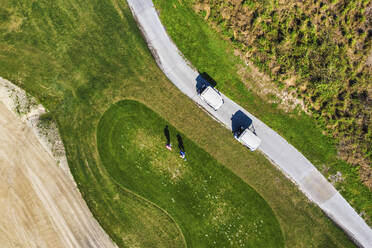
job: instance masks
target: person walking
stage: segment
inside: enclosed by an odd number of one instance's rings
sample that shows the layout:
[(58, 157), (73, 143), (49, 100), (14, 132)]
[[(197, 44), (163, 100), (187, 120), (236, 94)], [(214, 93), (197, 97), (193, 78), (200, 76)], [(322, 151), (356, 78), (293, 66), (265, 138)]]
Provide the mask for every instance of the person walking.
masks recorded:
[(185, 152), (181, 150), (180, 151), (180, 156), (183, 160), (185, 157)]
[(172, 147), (170, 143), (168, 144), (166, 144), (166, 148), (171, 151), (172, 149)]
[(178, 146), (180, 150), (180, 157), (186, 161), (185, 154), (185, 150), (182, 138), (180, 134), (177, 134)]
[(170, 136), (168, 126), (167, 124), (164, 129), (164, 134), (166, 138), (167, 142), (166, 140), (166, 145), (165, 147), (169, 150), (171, 151), (172, 150), (172, 146), (170, 142)]

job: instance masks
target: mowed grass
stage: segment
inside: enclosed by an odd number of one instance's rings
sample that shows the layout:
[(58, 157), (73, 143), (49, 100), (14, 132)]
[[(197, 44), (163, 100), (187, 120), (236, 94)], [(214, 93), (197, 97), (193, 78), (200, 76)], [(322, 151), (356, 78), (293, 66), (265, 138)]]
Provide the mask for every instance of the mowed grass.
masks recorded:
[[(195, 144), (158, 115), (142, 104), (134, 101), (123, 101), (112, 106), (103, 116), (98, 128), (98, 147), (101, 159), (106, 170), (113, 179), (121, 185), (152, 201), (168, 212), (180, 226), (185, 236), (188, 247), (284, 247), (284, 242), (279, 224), (273, 212), (264, 199), (238, 177), (221, 165), (209, 154)], [(186, 161), (180, 158), (176, 135), (180, 136), (187, 155)], [(169, 151), (165, 147), (166, 140), (163, 130), (168, 124), (173, 150)]]
[(179, 130), (202, 149), (210, 154), (260, 194), (272, 208), (280, 224), (284, 238), (286, 247), (349, 247), (353, 246), (344, 233), (313, 204), (284, 176), (259, 153), (250, 153), (234, 140), (231, 133), (198, 108), (195, 104), (170, 83), (156, 65), (134, 21), (126, 2), (122, 0), (70, 0), (40, 1), (26, 0), (20, 1), (0, 0), (1, 15), (0, 30), (0, 75), (18, 85), (37, 98), (50, 112), (49, 116), (56, 121), (66, 149), (69, 165), (79, 189), (93, 214), (105, 230), (119, 247), (183, 247), (182, 236), (173, 220), (166, 213), (150, 202), (116, 183), (108, 173), (99, 157), (96, 137), (98, 124), (105, 111), (118, 101), (125, 99), (135, 99), (148, 106)]
[(112, 181), (101, 168), (96, 146), (95, 135), (98, 122), (104, 111), (117, 99), (123, 98), (125, 93), (129, 96), (139, 88), (144, 88), (142, 76), (149, 82), (164, 81), (164, 77), (154, 63), (138, 31), (135, 23), (125, 1), (8, 1), (0, 0), (0, 6), (3, 20), (0, 24), (0, 75), (23, 87), (26, 91), (35, 96), (49, 109), (51, 115), (57, 122), (66, 150), (70, 168), (82, 194), (93, 214), (105, 230), (119, 247), (185, 247), (182, 234), (172, 219), (158, 207)]
[(286, 112), (280, 109), (274, 104), (267, 103), (248, 88), (245, 84), (256, 85), (257, 78), (247, 73), (244, 84), (242, 78), (238, 73), (239, 69), (245, 66), (238, 56), (234, 56), (233, 44), (223, 39), (223, 34), (218, 33), (211, 28), (204, 19), (197, 15), (192, 8), (193, 1), (189, 0), (184, 1), (172, 0), (155, 0), (155, 5), (160, 14), (160, 18), (170, 36), (184, 55), (199, 71), (208, 73), (217, 83), (217, 88), (230, 98), (238, 103), (280, 134), (306, 156), (326, 177), (341, 172), (343, 179), (335, 185), (339, 191), (357, 211), (367, 213), (366, 221), (372, 225), (372, 193), (360, 180), (358, 167), (352, 166), (338, 158), (336, 147), (336, 141), (324, 135), (322, 130), (313, 118), (300, 111)]

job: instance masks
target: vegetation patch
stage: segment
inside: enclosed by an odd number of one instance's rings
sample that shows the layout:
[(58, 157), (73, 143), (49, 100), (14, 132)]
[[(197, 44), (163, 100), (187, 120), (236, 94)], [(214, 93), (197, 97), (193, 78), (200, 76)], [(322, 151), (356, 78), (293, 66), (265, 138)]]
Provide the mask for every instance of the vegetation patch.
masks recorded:
[[(340, 99), (323, 103), (323, 99), (334, 99), (342, 88), (346, 74), (340, 73), (340, 63), (346, 59), (333, 43), (328, 43), (327, 36), (317, 34), (323, 39), (321, 48), (326, 60), (327, 68), (307, 56), (307, 51), (320, 59), (319, 51), (301, 43), (299, 48), (294, 47), (291, 39), (298, 41), (298, 30), (292, 26), (291, 36), (282, 35), (284, 40), (280, 47), (268, 38), (280, 31), (279, 20), (273, 19), (269, 14), (277, 14), (290, 15), (290, 17), (280, 19), (284, 25), (298, 25), (292, 21), (298, 17), (286, 7), (302, 4), (282, 2), (280, 9), (275, 7), (276, 1), (198, 1), (156, 0), (155, 5), (159, 11), (161, 19), (169, 34), (186, 58), (201, 72), (205, 72), (217, 82), (217, 88), (263, 121), (279, 133), (306, 156), (327, 178), (338, 173), (342, 173), (343, 180), (331, 181), (358, 213), (362, 213), (367, 223), (372, 224), (372, 194), (369, 188), (370, 164), (362, 163), (354, 167), (340, 159), (341, 149), (349, 149), (351, 144), (355, 156), (361, 153), (368, 154), (371, 147), (371, 131), (361, 134), (361, 129), (364, 124), (371, 125), (370, 118), (371, 102), (367, 96), (365, 103), (357, 99), (348, 101), (349, 93), (342, 94), (342, 98), (345, 104), (353, 104), (354, 114), (343, 120), (332, 117), (334, 112), (327, 112), (328, 107), (340, 104)], [(321, 76), (332, 77), (328, 74), (337, 75), (337, 83), (325, 79), (315, 87), (308, 85), (306, 93), (320, 91), (316, 98), (322, 108), (318, 115), (308, 116), (299, 107), (291, 111), (285, 111), (278, 107), (284, 97), (288, 104), (292, 101), (297, 104), (297, 94), (284, 94), (272, 95), (283, 90), (305, 89), (305, 78), (300, 74), (305, 69), (314, 74), (315, 68), (311, 69), (305, 64), (310, 62), (319, 69), (328, 71)], [(351, 138), (347, 143), (340, 143), (326, 134), (324, 124), (318, 118), (332, 119), (332, 123), (343, 126), (342, 132)], [(354, 90), (370, 88), (367, 74), (362, 74), (360, 83), (352, 84)], [(278, 87), (279, 91), (269, 90), (265, 101), (259, 95), (267, 89), (266, 84), (273, 79), (274, 83), (268, 84), (272, 88)], [(292, 62), (291, 70), (284, 70), (282, 66), (278, 68), (276, 63)], [(361, 60), (357, 63), (365, 69), (369, 69), (362, 62), (365, 56), (358, 50)], [(358, 41), (370, 47), (369, 39), (359, 37)], [(274, 68), (278, 69), (276, 79), (272, 73), (266, 73), (265, 67), (271, 72)], [(356, 125), (355, 115), (363, 119), (361, 126)], [(285, 58), (280, 57), (279, 48), (285, 48)], [(295, 12), (308, 11), (308, 8), (297, 7)], [(348, 77), (354, 75), (354, 67), (348, 69)], [(332, 131), (339, 132), (338, 126), (331, 126)], [(249, 50), (244, 43), (252, 40)], [(314, 26), (300, 25), (307, 30)], [(328, 53), (335, 49), (341, 53)], [(242, 11), (251, 11), (247, 15)], [(304, 37), (315, 35), (308, 33)], [(259, 59), (252, 59), (260, 54)], [(329, 29), (318, 27), (324, 31)], [(257, 72), (257, 66), (262, 72)], [(270, 68), (271, 62), (275, 66)], [(252, 19), (252, 23), (246, 21)], [(369, 126), (366, 130), (372, 130)], [(307, 15), (303, 12), (302, 17)]]
[[(195, 10), (203, 16), (203, 9), (209, 9), (208, 20), (219, 28), (224, 35), (238, 48), (245, 60), (251, 61), (278, 84), (284, 86), (283, 92), (289, 92), (293, 95), (304, 100), (307, 109), (327, 133), (339, 139), (339, 156), (350, 164), (361, 166), (361, 176), (364, 183), (372, 190), (372, 170), (370, 166), (372, 157), (371, 145), (372, 141), (371, 131), (372, 99), (372, 68), (369, 62), (372, 55), (372, 4), (368, 1), (355, 0), (349, 1), (344, 0), (332, 1), (327, 0), (302, 2), (294, 1), (208, 1), (196, 0), (193, 6), (204, 6)], [(290, 78), (295, 78), (292, 84), (287, 84)]]
[(341, 0), (333, 1), (327, 0), (302, 2), (294, 1), (211, 1), (195, 0), (196, 7), (202, 3), (209, 9), (208, 20), (216, 25), (221, 31), (239, 50), (245, 60), (251, 61), (263, 72), (270, 76), (279, 86), (284, 85), (282, 92), (289, 92), (304, 100), (307, 109), (317, 121), (320, 126), (331, 135), (339, 139), (339, 156), (353, 165), (361, 166), (362, 181), (372, 190), (372, 152), (371, 148), (372, 138), (371, 132), (372, 100), (372, 68), (367, 61), (372, 54), (372, 5), (370, 1), (354, 0)]
[[(189, 247), (284, 247), (284, 242), (279, 224), (273, 212), (261, 196), (207, 153), (176, 130), (154, 112), (138, 102), (128, 101), (122, 101), (110, 108), (103, 116), (98, 128), (98, 147), (103, 164), (111, 177), (121, 185), (154, 202), (170, 214), (180, 226), (184, 234)], [(163, 129), (169, 125), (170, 139), (173, 144), (172, 152), (165, 148), (166, 138), (163, 133)], [(187, 160), (180, 158), (178, 153), (180, 148), (181, 145), (186, 153)]]
[[(22, 19), (22, 24), (16, 29), (0, 27), (0, 75), (26, 90), (49, 110), (48, 115), (42, 118), (55, 120), (65, 148), (69, 166), (81, 193), (94, 216), (119, 247), (180, 247), (184, 245), (182, 235), (173, 220), (166, 213), (150, 202), (118, 184), (107, 172), (99, 157), (96, 137), (98, 124), (105, 111), (112, 105), (122, 99), (135, 99), (147, 105), (183, 133), (191, 140), (238, 176), (253, 188), (268, 202), (280, 224), (286, 247), (353, 247), (352, 243), (342, 231), (299, 191), (296, 187), (259, 153), (251, 153), (233, 139), (231, 132), (222, 127), (168, 81), (156, 64), (141, 35), (125, 0), (53, 0), (30, 0), (16, 1), (0, 0), (1, 8), (8, 10), (3, 20)], [(218, 215), (225, 206), (221, 203), (214, 212)], [(182, 161), (175, 155), (175, 160)], [(181, 178), (189, 172), (185, 171)], [(268, 111), (263, 107), (262, 112)]]

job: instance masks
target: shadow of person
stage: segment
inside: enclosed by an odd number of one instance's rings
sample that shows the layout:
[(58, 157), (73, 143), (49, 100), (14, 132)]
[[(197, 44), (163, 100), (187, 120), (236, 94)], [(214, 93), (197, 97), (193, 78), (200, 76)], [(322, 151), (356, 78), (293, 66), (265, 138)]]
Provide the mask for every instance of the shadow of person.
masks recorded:
[(240, 110), (239, 110), (233, 114), (231, 118), (232, 124), (232, 129), (233, 133), (241, 129), (243, 129), (250, 128), (250, 127), (252, 124), (252, 119), (251, 119), (245, 114)]
[(170, 135), (168, 127), (168, 125), (166, 125), (164, 129), (164, 134), (166, 138), (166, 145), (169, 145), (170, 143)]
[(181, 151), (185, 152), (185, 150), (182, 138), (179, 134), (177, 134), (178, 146)]

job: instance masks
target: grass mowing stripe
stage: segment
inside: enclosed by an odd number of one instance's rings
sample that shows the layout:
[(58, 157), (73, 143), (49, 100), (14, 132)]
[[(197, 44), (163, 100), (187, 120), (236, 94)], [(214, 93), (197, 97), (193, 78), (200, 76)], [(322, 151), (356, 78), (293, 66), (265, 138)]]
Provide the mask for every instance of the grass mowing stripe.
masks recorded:
[[(184, 232), (188, 247), (284, 247), (284, 242), (279, 224), (272, 210), (263, 199), (250, 187), (220, 164), (210, 155), (197, 146), (154, 112), (138, 102), (130, 101), (124, 101), (118, 103), (109, 109), (103, 116), (98, 128), (98, 148), (105, 168), (112, 177), (121, 185), (145, 197), (158, 205), (172, 215)], [(174, 148), (172, 152), (165, 149), (165, 138), (162, 129), (168, 124)], [(182, 137), (184, 147), (187, 154), (187, 162), (178, 157), (177, 139), (176, 134)]]
[(122, 190), (127, 192), (144, 201), (150, 205), (153, 206), (158, 209), (166, 215), (174, 224), (175, 225), (179, 232), (179, 234), (182, 238), (182, 242), (179, 243), (183, 243), (183, 247), (187, 247), (185, 238), (184, 237), (181, 229), (177, 223), (171, 215), (164, 209), (154, 203), (143, 197), (130, 190), (129, 189), (124, 187), (119, 183), (112, 178), (110, 179)]

